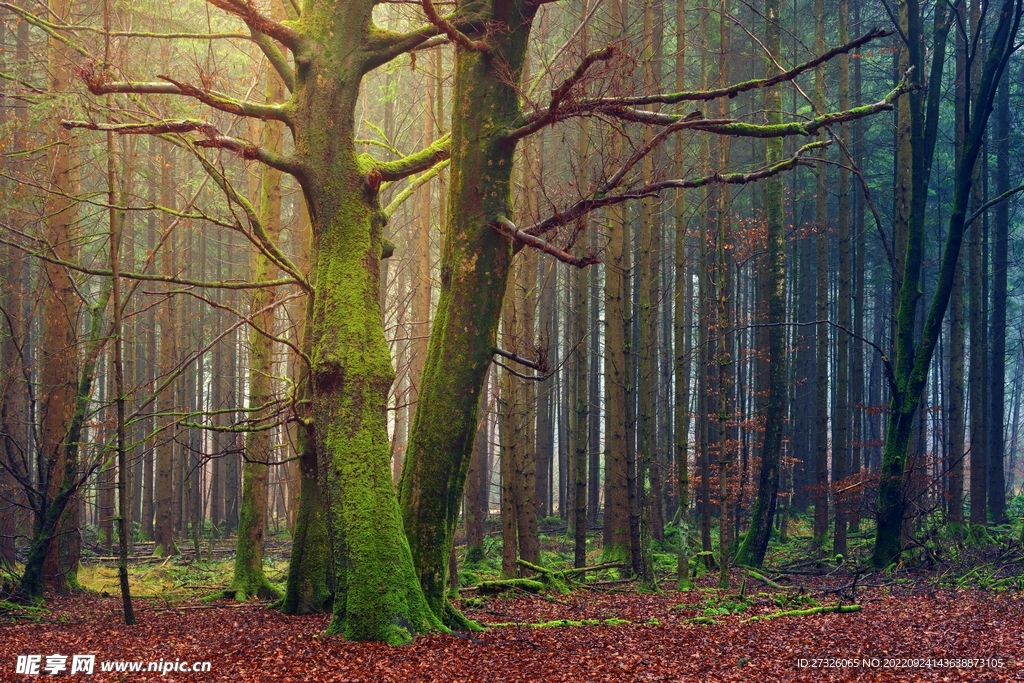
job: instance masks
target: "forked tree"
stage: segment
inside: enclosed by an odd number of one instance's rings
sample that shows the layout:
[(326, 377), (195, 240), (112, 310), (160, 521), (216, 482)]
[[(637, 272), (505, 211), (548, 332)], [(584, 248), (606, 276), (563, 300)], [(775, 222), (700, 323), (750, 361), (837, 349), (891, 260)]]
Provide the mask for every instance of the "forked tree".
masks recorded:
[[(87, 65), (82, 74), (93, 93), (167, 94), (191, 98), (212, 108), (243, 117), (282, 122), (292, 132), (293, 148), (289, 153), (274, 152), (246, 139), (225, 135), (204, 120), (149, 121), (141, 124), (83, 123), (76, 125), (128, 134), (174, 134), (187, 137), (196, 147), (229, 151), (294, 176), (302, 188), (312, 221), (312, 266), (308, 279), (268, 237), (253, 207), (225, 182), (223, 188), (237, 205), (243, 207), (255, 237), (278, 268), (302, 283), (313, 298), (307, 348), (312, 429), (325, 478), (323, 504), (332, 537), (333, 617), (329, 630), (353, 639), (401, 643), (441, 625), (424, 599), (413, 566), (389, 472), (389, 449), (385, 413), (387, 394), (394, 375), (378, 302), (380, 262), (389, 252), (382, 233), (386, 218), (377, 197), (382, 185), (430, 168), (447, 156), (445, 139), (415, 154), (385, 163), (357, 150), (355, 108), (363, 77), (373, 69), (419, 46), (439, 32), (432, 23), (406, 33), (383, 30), (372, 21), (373, 0), (307, 0), (294, 20), (277, 22), (250, 3), (237, 0), (209, 0), (210, 4), (242, 20), (288, 91), (282, 104), (242, 100), (207, 86), (160, 75), (155, 81), (120, 81), (106, 65)], [(306, 578), (327, 576), (325, 568), (309, 565), (324, 561), (323, 551), (301, 552)], [(304, 535), (300, 528), (297, 537), (323, 544), (322, 534)], [(301, 506), (321, 505), (316, 496), (302, 496)], [(300, 510), (299, 521), (318, 518), (317, 511)], [(322, 602), (322, 590), (311, 590), (310, 598)], [(301, 576), (293, 585), (303, 588)]]

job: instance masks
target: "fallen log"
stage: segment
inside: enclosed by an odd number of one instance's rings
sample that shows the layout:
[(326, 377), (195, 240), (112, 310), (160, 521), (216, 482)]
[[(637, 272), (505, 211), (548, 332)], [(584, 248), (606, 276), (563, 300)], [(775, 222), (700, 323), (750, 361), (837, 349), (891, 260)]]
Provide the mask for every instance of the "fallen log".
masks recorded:
[(801, 610), (793, 610), (777, 612), (766, 615), (754, 616), (744, 621), (750, 622), (757, 621), (765, 621), (781, 617), (796, 616), (807, 616), (825, 613), (849, 613), (861, 611), (861, 605), (857, 604), (837, 605), (814, 607)]

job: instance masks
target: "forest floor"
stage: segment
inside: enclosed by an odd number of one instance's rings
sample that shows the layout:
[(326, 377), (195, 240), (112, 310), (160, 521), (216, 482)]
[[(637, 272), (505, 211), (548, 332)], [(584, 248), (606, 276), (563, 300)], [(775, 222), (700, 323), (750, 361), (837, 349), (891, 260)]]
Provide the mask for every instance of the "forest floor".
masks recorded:
[[(615, 568), (589, 572), (574, 592), (480, 594), (481, 582), (500, 578), (501, 534), (486, 535), (483, 558), (467, 565), (464, 546), (459, 553), (460, 609), (487, 629), (469, 634), (420, 635), (406, 648), (354, 642), (323, 634), (330, 615), (288, 616), (262, 602), (203, 601), (228, 586), (233, 570), (233, 540), (197, 542), (174, 558), (153, 558), (151, 547), (138, 543), (129, 572), (138, 624), (123, 626), (112, 552), (88, 543), (78, 577), (86, 592), (49, 599), (43, 608), (24, 607), (0, 600), (0, 683), (39, 679), (15, 673), (19, 656), (38, 655), (43, 676), (48, 654), (68, 657), (61, 678), (101, 681), (465, 682), (716, 681), (1024, 681), (1024, 534), (1015, 525), (995, 529), (979, 543), (954, 542), (932, 533), (906, 554), (911, 564), (883, 572), (864, 572), (871, 534), (851, 534), (847, 558), (832, 557), (814, 546), (808, 520), (795, 520), (796, 533), (785, 543), (772, 542), (764, 573), (733, 568), (729, 590), (717, 590), (718, 572), (705, 572), (699, 555), (692, 558), (690, 567), (701, 575), (694, 590), (674, 591), (676, 559), (670, 535), (653, 553), (662, 593), (638, 593), (636, 584), (617, 579)], [(572, 567), (572, 543), (555, 524), (542, 531), (541, 565), (556, 570)], [(283, 589), (291, 543), (285, 537), (268, 540), (264, 569), (271, 582)], [(70, 674), (73, 655), (94, 655), (93, 675)], [(588, 564), (600, 563), (599, 532), (588, 538)], [(185, 673), (176, 665), (209, 662), (209, 671)], [(0, 598), (12, 587), (13, 574), (0, 576)], [(147, 672), (152, 661), (167, 673)]]
[[(716, 577), (706, 576), (695, 591), (639, 594), (629, 585), (583, 590), (566, 595), (522, 595), (462, 600), (467, 615), (490, 627), (481, 633), (421, 636), (407, 647), (347, 642), (338, 637), (321, 635), (330, 619), (326, 615), (288, 616), (259, 603), (136, 600), (137, 626), (122, 625), (118, 598), (92, 594), (52, 599), (44, 611), (10, 611), (0, 616), (0, 681), (26, 681), (39, 677), (14, 675), (17, 655), (66, 655), (95, 654), (95, 673), (80, 680), (111, 681), (508, 681), (760, 681), (1024, 681), (1024, 595), (1018, 588), (1002, 591), (944, 588), (912, 576), (869, 577), (850, 595), (851, 576), (837, 571), (827, 578), (809, 577), (816, 584), (779, 591), (747, 578), (744, 594), (705, 587)], [(860, 612), (751, 619), (785, 610), (838, 604), (844, 594), (862, 607)], [(145, 673), (148, 661), (210, 663), (209, 673)], [(102, 665), (117, 662), (143, 662), (141, 673), (103, 673)], [(733, 571), (734, 586), (742, 586), (745, 573)]]

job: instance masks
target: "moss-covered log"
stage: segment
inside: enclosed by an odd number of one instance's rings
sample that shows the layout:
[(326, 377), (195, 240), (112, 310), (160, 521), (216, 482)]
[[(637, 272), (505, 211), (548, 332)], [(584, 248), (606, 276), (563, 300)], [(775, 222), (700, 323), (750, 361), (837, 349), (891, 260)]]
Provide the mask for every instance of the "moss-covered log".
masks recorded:
[(483, 593), (498, 593), (515, 589), (519, 589), (530, 592), (537, 593), (544, 589), (548, 586), (543, 582), (535, 579), (521, 578), (516, 578), (481, 582), (477, 588)]
[(781, 617), (800, 616), (808, 616), (826, 613), (851, 613), (861, 611), (861, 606), (856, 604), (845, 605), (837, 604), (837, 605), (813, 607), (807, 609), (782, 611), (765, 615), (755, 616), (747, 620), (751, 622), (756, 621), (766, 621)]

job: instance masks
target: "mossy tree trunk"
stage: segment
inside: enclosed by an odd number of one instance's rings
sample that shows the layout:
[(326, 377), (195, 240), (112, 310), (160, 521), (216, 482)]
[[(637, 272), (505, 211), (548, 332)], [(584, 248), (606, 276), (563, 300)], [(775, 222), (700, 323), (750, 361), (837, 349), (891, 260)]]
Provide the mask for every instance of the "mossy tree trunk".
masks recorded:
[[(982, 147), (998, 81), (1006, 65), (1019, 26), (1024, 5), (1020, 0), (1005, 0), (995, 12), (997, 17), (976, 93), (971, 96), (970, 119), (965, 120), (965, 140), (955, 171), (953, 205), (934, 292), (919, 341), (914, 339), (917, 304), (921, 296), (918, 285), (923, 259), (924, 214), (927, 183), (934, 147), (939, 95), (932, 89), (926, 102), (913, 92), (910, 101), (912, 134), (918, 142), (913, 148), (921, 155), (914, 158), (912, 208), (906, 228), (905, 274), (900, 284), (895, 337), (895, 361), (890, 378), (892, 394), (887, 435), (880, 469), (876, 536), (871, 561), (874, 566), (881, 567), (898, 561), (901, 555), (904, 506), (904, 483), (910, 437), (914, 419), (950, 298), (965, 230), (968, 226), (967, 210), (973, 179), (973, 169)], [(910, 2), (908, 21), (904, 28), (914, 49), (910, 52), (910, 63), (917, 68), (918, 78), (923, 78), (921, 71), (924, 61), (919, 8), (916, 2)], [(936, 19), (936, 29), (945, 25), (945, 30), (935, 32), (932, 54), (934, 61), (928, 78), (936, 82), (941, 80), (948, 24), (939, 15)]]
[[(335, 3), (315, 0), (308, 3), (296, 25), (299, 35), (292, 48), (296, 56), (295, 88), (287, 109), (295, 140), (295, 161), (312, 219), (315, 258), (310, 359), (313, 421), (326, 491), (327, 520), (332, 539), (335, 591), (333, 618), (328, 630), (356, 640), (409, 641), (413, 635), (441, 627), (426, 603), (415, 572), (390, 475), (390, 454), (385, 413), (387, 392), (395, 376), (384, 334), (379, 299), (379, 277), (385, 219), (378, 200), (379, 182), (397, 177), (415, 165), (407, 159), (382, 164), (356, 152), (354, 111), (363, 75), (403, 51), (402, 37), (375, 29), (371, 21), (372, 2)], [(423, 158), (428, 161), (438, 156), (433, 148)]]
[(535, 5), (513, 0), (494, 0), (480, 8), (483, 18), (503, 26), (498, 48), (488, 53), (459, 49), (456, 55), (452, 128), (449, 219), (445, 229), (441, 262), (441, 287), (400, 487), (405, 529), (411, 545), (417, 573), (428, 601), (437, 615), (453, 626), (465, 625), (445, 599), (445, 581), (454, 531), (477, 428), (478, 400), (494, 350), (502, 302), (510, 270), (513, 244), (493, 227), (499, 219), (512, 216), (511, 186), (514, 144), (505, 142), (504, 135), (521, 113), (517, 90)]
[[(269, 463), (273, 455), (272, 433), (261, 420), (267, 408), (274, 401), (273, 362), (276, 309), (276, 289), (267, 287), (255, 290), (251, 300), (252, 326), (249, 331), (249, 397), (250, 419), (255, 422), (255, 428), (246, 435), (245, 461), (243, 465), (243, 482), (232, 587), (236, 599), (243, 601), (249, 598), (274, 599), (280, 594), (270, 583), (263, 570), (264, 533), (267, 525), (268, 492), (267, 483)], [(259, 216), (268, 241), (278, 243), (281, 233), (281, 171), (269, 166), (262, 166), (259, 185)], [(250, 278), (255, 282), (276, 279), (278, 270), (268, 255), (255, 249), (250, 255)], [(270, 152), (280, 154), (283, 148), (283, 127), (280, 121), (269, 121), (264, 125), (262, 146)], [(273, 104), (284, 100), (284, 86), (279, 76), (272, 71), (267, 76), (266, 101)], [(276, 2), (274, 8), (284, 11)]]

